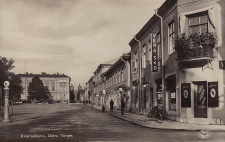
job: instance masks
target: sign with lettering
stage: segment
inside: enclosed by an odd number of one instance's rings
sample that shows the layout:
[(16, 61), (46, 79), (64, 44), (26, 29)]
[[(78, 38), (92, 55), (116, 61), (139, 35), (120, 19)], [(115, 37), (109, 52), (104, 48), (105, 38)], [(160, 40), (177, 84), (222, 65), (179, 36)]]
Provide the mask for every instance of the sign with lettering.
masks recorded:
[(195, 105), (200, 106), (207, 106), (207, 97), (205, 87), (204, 85), (197, 85), (197, 97), (196, 102), (197, 104)]
[(181, 83), (181, 107), (191, 107), (191, 84), (189, 83)]
[(219, 69), (225, 70), (225, 60), (221, 60), (223, 61), (219, 61)]
[(218, 92), (218, 82), (208, 82), (208, 107), (219, 107)]
[(152, 72), (157, 72), (158, 70), (158, 60), (157, 62), (158, 57), (156, 56), (158, 56), (157, 43), (157, 33), (152, 33)]

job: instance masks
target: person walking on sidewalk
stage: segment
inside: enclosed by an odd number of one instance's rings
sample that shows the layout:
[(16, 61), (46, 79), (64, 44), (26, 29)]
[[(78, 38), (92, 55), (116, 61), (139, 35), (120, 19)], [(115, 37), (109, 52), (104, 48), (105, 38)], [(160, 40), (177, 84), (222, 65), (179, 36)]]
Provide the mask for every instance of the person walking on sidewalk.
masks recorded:
[(110, 104), (110, 111), (113, 112), (113, 108), (114, 104), (113, 99), (111, 99)]
[(125, 104), (123, 100), (121, 100), (121, 115), (123, 115), (124, 107), (125, 109)]

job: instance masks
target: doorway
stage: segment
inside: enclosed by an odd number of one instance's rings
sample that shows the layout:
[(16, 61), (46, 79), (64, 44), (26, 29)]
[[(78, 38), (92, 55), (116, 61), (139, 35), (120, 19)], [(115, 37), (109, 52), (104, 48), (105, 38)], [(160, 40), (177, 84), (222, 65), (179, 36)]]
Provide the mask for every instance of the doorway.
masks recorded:
[(195, 84), (194, 95), (195, 95), (194, 99), (195, 97), (194, 113), (196, 118), (207, 118), (207, 82), (205, 81), (199, 81), (201, 82), (197, 82), (193, 83)]

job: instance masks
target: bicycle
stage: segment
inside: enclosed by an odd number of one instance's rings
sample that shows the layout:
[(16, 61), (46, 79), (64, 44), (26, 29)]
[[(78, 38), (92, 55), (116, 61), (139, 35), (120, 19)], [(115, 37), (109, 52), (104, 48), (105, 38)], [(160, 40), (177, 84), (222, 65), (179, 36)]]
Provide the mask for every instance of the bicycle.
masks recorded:
[(158, 106), (154, 106), (147, 116), (148, 118), (152, 118), (160, 120), (163, 120), (164, 118), (164, 116), (163, 109), (159, 109)]

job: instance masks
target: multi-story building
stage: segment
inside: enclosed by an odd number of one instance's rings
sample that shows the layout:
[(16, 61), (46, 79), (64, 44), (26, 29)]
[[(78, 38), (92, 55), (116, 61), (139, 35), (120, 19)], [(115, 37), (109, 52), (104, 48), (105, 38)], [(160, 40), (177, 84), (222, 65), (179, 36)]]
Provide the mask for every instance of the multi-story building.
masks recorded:
[(94, 92), (94, 104), (100, 105), (104, 104), (104, 95), (106, 94), (105, 89), (105, 79), (103, 75), (111, 66), (114, 62), (118, 60), (118, 58), (114, 59), (99, 65), (95, 71), (93, 76)]
[(153, 106), (158, 106), (162, 108), (168, 118), (174, 120), (182, 122), (195, 123), (225, 124), (225, 107), (224, 103), (225, 91), (225, 51), (224, 44), (225, 31), (222, 27), (225, 15), (224, 4), (221, 0), (166, 0), (162, 5), (144, 26), (129, 43), (131, 47), (131, 67), (132, 95), (135, 99), (132, 103), (133, 110), (137, 110), (141, 113), (149, 112)]
[(126, 105), (126, 109), (128, 112), (131, 108), (131, 102), (130, 83), (130, 53), (127, 53), (120, 57), (104, 74), (105, 80), (106, 78), (105, 82), (106, 94), (104, 100), (105, 100), (105, 104), (108, 108), (109, 107), (109, 103), (111, 99), (114, 101), (114, 105), (116, 108), (120, 108), (121, 100), (125, 100), (124, 101)]
[(34, 74), (30, 73), (22, 74), (18, 74), (22, 81), (22, 85), (24, 89), (23, 92), (23, 94), (21, 94), (21, 99), (26, 101), (29, 94), (28, 93), (28, 88), (29, 84), (32, 80), (34, 76), (38, 76), (42, 81), (44, 85), (44, 86), (48, 87), (49, 92), (50, 91), (52, 99), (55, 101), (68, 102), (70, 102), (69, 101), (70, 83), (71, 79), (69, 76), (62, 74), (47, 74), (43, 72), (40, 74)]
[(87, 83), (88, 93), (88, 99), (92, 104), (94, 100), (94, 89), (93, 80), (93, 76), (91, 77), (90, 78)]

